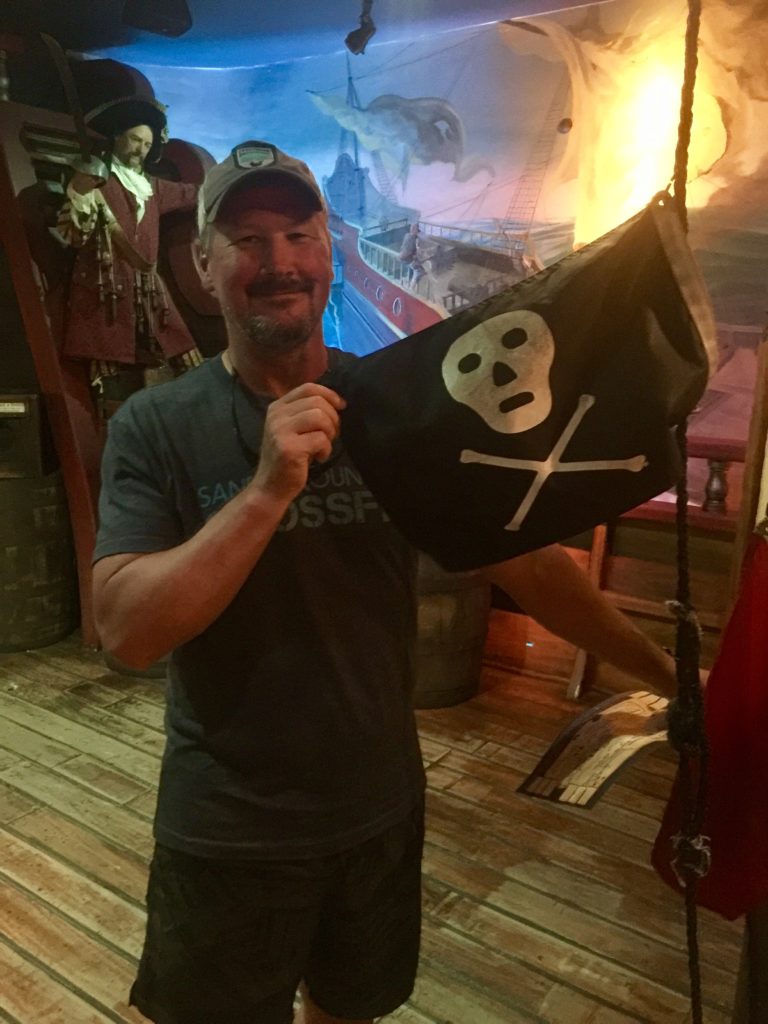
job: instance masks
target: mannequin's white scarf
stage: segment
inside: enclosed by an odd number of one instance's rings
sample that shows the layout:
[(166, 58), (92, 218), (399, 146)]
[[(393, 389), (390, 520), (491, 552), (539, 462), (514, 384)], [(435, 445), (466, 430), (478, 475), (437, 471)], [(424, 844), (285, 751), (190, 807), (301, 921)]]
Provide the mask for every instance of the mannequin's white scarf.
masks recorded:
[(150, 180), (144, 175), (143, 171), (138, 171), (124, 164), (115, 157), (112, 162), (111, 170), (125, 188), (135, 196), (137, 203), (137, 224), (141, 222), (144, 215), (146, 202), (154, 194)]

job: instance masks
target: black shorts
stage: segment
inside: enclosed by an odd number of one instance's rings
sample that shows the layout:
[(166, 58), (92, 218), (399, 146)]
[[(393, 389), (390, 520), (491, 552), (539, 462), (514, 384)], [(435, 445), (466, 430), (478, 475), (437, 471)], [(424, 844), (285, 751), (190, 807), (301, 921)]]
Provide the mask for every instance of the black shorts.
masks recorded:
[(407, 819), (378, 836), (342, 853), (307, 860), (281, 861), (224, 861), (192, 856), (157, 846), (151, 866), (147, 898), (148, 919), (145, 946), (129, 1002), (158, 1024), (291, 1024), (295, 992), (303, 979), (314, 1002), (329, 1015), (362, 1020), (390, 1014), (411, 995), (416, 974), (420, 933), (420, 889), (424, 815), (422, 804)]

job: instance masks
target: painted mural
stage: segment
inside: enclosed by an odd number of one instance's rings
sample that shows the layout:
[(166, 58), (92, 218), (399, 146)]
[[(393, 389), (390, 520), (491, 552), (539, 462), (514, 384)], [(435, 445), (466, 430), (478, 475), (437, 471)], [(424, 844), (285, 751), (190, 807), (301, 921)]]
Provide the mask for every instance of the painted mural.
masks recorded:
[[(369, 46), (363, 55), (351, 56), (341, 47), (331, 56), (277, 64), (259, 64), (228, 69), (161, 67), (131, 61), (151, 79), (158, 98), (168, 105), (171, 133), (205, 147), (218, 159), (244, 138), (265, 138), (304, 158), (326, 186), (336, 247), (337, 283), (326, 326), (329, 343), (363, 353), (421, 328), (544, 266), (631, 216), (671, 180), (677, 131), (686, 9), (684, 0), (616, 0), (580, 10)], [(691, 243), (711, 294), (718, 326), (721, 361), (694, 421), (694, 430), (705, 436), (745, 438), (755, 378), (756, 350), (766, 325), (768, 245), (768, 21), (763, 0), (710, 0), (704, 7), (688, 186)]]

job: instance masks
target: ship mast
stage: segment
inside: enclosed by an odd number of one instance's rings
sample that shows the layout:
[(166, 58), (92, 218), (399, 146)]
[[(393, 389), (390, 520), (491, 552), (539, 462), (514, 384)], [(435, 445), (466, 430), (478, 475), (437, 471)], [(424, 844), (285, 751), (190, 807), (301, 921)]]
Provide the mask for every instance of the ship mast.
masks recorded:
[[(358, 222), (362, 227), (366, 212), (365, 183), (365, 177), (359, 161), (359, 145), (357, 134), (354, 130), (342, 127), (340, 132), (339, 149), (340, 154), (346, 152), (351, 139), (351, 143), (358, 197)], [(357, 110), (362, 109), (351, 71), (349, 56), (348, 52), (346, 56), (347, 74), (347, 88), (346, 101), (348, 106)]]

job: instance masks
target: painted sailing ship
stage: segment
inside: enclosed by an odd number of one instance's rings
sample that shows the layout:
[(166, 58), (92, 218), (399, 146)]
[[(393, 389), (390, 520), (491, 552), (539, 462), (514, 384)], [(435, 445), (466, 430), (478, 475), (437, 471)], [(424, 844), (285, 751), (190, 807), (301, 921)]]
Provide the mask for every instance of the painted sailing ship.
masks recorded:
[[(566, 95), (563, 89), (557, 89), (544, 124), (521, 173), (512, 186), (506, 214), (502, 219), (482, 223), (450, 222), (422, 217), (420, 211), (398, 202), (391, 174), (378, 150), (371, 150), (372, 169), (361, 165), (358, 113), (364, 114), (387, 104), (440, 104), (439, 99), (407, 100), (393, 96), (380, 97), (363, 109), (350, 74), (344, 106), (314, 97), (321, 110), (332, 115), (342, 126), (338, 157), (332, 174), (323, 181), (337, 269), (336, 285), (359, 316), (367, 320), (373, 333), (372, 348), (415, 333), (504, 289), (543, 268), (532, 243), (532, 226), (544, 176), (549, 166)], [(423, 277), (413, 273), (410, 259), (402, 257), (402, 244), (412, 225), (418, 224), (418, 261), (424, 270)], [(371, 169), (376, 174), (376, 185), (371, 179)]]

